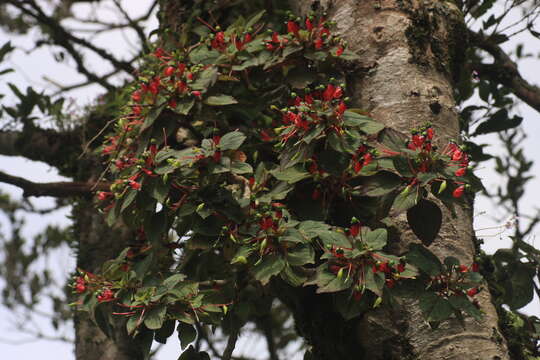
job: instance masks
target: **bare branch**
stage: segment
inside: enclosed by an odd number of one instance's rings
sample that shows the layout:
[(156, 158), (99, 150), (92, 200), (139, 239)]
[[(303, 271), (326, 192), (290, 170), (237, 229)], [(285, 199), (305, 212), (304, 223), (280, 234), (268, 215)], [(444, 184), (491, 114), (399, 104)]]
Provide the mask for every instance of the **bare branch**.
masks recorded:
[(226, 348), (225, 349), (222, 356), (222, 360), (231, 360), (233, 352), (236, 346), (236, 342), (237, 342), (240, 330), (240, 326), (236, 325), (234, 325), (231, 330), (231, 332), (228, 339)]
[(10, 175), (0, 171), (0, 182), (2, 182), (16, 186), (22, 189), (24, 197), (33, 196), (39, 197), (40, 196), (65, 197), (91, 195), (96, 190), (105, 191), (109, 189), (110, 184), (104, 182), (96, 184), (95, 183), (79, 182), (62, 182), (40, 183), (36, 183), (20, 177)]
[(515, 62), (509, 57), (499, 45), (484, 35), (469, 31), (470, 38), (473, 45), (487, 52), (492, 55), (494, 59), (494, 63), (490, 64), (479, 63), (473, 64), (473, 68), (479, 73), (481, 77), (485, 76), (496, 82), (507, 87), (512, 90), (513, 94), (540, 113), (540, 88), (530, 83), (522, 77)]

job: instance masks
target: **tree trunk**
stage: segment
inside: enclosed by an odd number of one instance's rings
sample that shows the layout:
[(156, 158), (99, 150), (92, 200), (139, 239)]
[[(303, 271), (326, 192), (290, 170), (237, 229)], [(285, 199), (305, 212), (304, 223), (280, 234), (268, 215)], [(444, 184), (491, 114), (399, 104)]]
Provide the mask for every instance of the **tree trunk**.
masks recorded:
[[(336, 21), (340, 34), (347, 39), (352, 50), (361, 56), (355, 71), (349, 75), (354, 88), (356, 106), (370, 111), (373, 118), (394, 129), (404, 132), (429, 122), (433, 123), (441, 145), (459, 137), (459, 121), (453, 94), (452, 81), (458, 77), (463, 54), (466, 50), (466, 34), (462, 16), (457, 7), (450, 1), (426, 0), (385, 0), (363, 1), (352, 0), (318, 1), (303, 0), (291, 2), (296, 11), (304, 14), (314, 7), (324, 7), (332, 20)], [(348, 358), (377, 359), (491, 359), (509, 359), (506, 344), (498, 328), (496, 312), (488, 292), (483, 290), (477, 297), (485, 315), (481, 323), (467, 317), (464, 328), (457, 320), (446, 321), (436, 330), (432, 330), (414, 303), (406, 303), (399, 314), (390, 314), (377, 311), (364, 316), (358, 326), (356, 353), (350, 353)], [(455, 256), (464, 264), (472, 264), (475, 253), (471, 203), (456, 210), (458, 216), (454, 218), (443, 208), (443, 224), (438, 237), (429, 247), (438, 257)], [(419, 242), (407, 225), (404, 217), (397, 219), (399, 237), (395, 252), (403, 253), (410, 242)], [(312, 345), (317, 359), (334, 359), (327, 345), (317, 343), (317, 335), (313, 335)], [(323, 337), (327, 342), (339, 342), (340, 338)], [(344, 344), (344, 348), (350, 348), (352, 344)]]
[[(356, 106), (369, 110), (373, 118), (392, 128), (405, 132), (414, 127), (432, 122), (442, 145), (459, 134), (458, 116), (453, 96), (452, 79), (457, 78), (461, 63), (460, 55), (465, 52), (465, 27), (459, 10), (450, 1), (428, 0), (324, 0), (320, 1), (298, 0), (290, 3), (298, 13), (307, 13), (310, 8), (319, 6), (327, 9), (331, 18), (336, 21), (339, 31), (349, 42), (351, 48), (361, 56), (350, 76), (354, 90)], [(283, 300), (292, 310), (299, 334), (303, 336), (311, 347), (312, 358), (319, 360), (340, 359), (461, 359), (482, 360), (509, 359), (505, 342), (498, 329), (496, 313), (487, 290), (477, 296), (485, 316), (481, 322), (466, 318), (464, 327), (457, 321), (446, 321), (436, 330), (431, 329), (414, 303), (404, 303), (400, 312), (392, 314), (375, 311), (356, 321), (344, 322), (339, 315), (328, 312), (330, 297), (317, 295), (310, 289), (298, 289), (295, 296)], [(430, 249), (442, 258), (451, 255), (457, 257), (464, 265), (472, 263), (475, 250), (473, 241), (472, 210), (470, 206), (457, 209), (457, 219), (445, 211), (442, 229)], [(122, 342), (114, 346), (94, 329), (86, 319), (77, 318), (77, 359), (134, 359), (125, 350), (131, 347)], [(112, 236), (96, 217), (83, 208), (77, 211), (79, 234), (87, 236), (81, 243), (80, 259), (87, 258), (90, 250), (99, 247), (99, 256), (92, 257), (86, 268), (93, 269), (105, 258), (111, 255), (111, 248), (102, 247)], [(194, 3), (201, 7), (204, 2), (175, 0), (162, 0), (161, 27), (170, 29), (175, 36), (179, 34)], [(406, 224), (406, 218), (395, 219), (399, 227), (395, 253), (402, 254), (409, 243), (418, 241)], [(83, 244), (88, 247), (83, 256)]]
[[(73, 209), (74, 235), (78, 242), (77, 255), (77, 268), (94, 273), (99, 273), (102, 263), (115, 257), (126, 247), (131, 234), (124, 226), (118, 225), (112, 228), (106, 224), (104, 214), (99, 212), (91, 197), (77, 199)], [(124, 321), (119, 317), (109, 337), (91, 320), (89, 314), (79, 311), (74, 311), (75, 341), (75, 354), (77, 360), (137, 360), (142, 359), (135, 342), (127, 333)], [(99, 158), (89, 154), (85, 159), (78, 160), (74, 170), (78, 174), (70, 174), (78, 181), (86, 181), (99, 178), (103, 170)], [(99, 124), (104, 125), (107, 121), (103, 119), (92, 118), (91, 124), (87, 127), (87, 138), (92, 138), (100, 129)]]

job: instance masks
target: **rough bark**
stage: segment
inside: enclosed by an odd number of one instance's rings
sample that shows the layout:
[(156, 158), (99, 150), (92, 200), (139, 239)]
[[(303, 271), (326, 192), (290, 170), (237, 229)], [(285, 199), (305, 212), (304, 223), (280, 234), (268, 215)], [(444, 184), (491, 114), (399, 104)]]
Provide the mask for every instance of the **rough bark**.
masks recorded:
[[(330, 18), (336, 21), (340, 32), (349, 42), (352, 49), (361, 55), (356, 71), (350, 74), (355, 93), (354, 99), (358, 106), (369, 111), (374, 118), (392, 128), (405, 132), (431, 121), (442, 144), (459, 136), (458, 114), (453, 96), (452, 81), (457, 75), (460, 65), (459, 54), (465, 52), (466, 33), (459, 10), (450, 1), (424, 0), (383, 0), (377, 1), (327, 0), (323, 1), (293, 1), (293, 5), (298, 12), (306, 13), (313, 6), (322, 6), (328, 10)], [(446, 321), (436, 330), (432, 330), (414, 303), (405, 303), (398, 317), (375, 312), (364, 317), (359, 326), (357, 353), (351, 353), (349, 358), (379, 359), (491, 359), (509, 359), (506, 346), (497, 324), (497, 315), (489, 294), (486, 290), (479, 297), (480, 306), (485, 315), (481, 323), (467, 318), (463, 328), (458, 321)], [(438, 237), (429, 248), (441, 258), (452, 255), (459, 258), (462, 263), (472, 263), (475, 251), (473, 242), (472, 211), (471, 206), (465, 206), (457, 209), (457, 217), (453, 218), (448, 211), (444, 211), (443, 225)], [(407, 229), (406, 219), (398, 218), (399, 241), (395, 251), (399, 253), (406, 249), (408, 243), (418, 241), (413, 233)], [(327, 354), (319, 359), (330, 359), (332, 354)], [(315, 347), (320, 345), (312, 342)]]

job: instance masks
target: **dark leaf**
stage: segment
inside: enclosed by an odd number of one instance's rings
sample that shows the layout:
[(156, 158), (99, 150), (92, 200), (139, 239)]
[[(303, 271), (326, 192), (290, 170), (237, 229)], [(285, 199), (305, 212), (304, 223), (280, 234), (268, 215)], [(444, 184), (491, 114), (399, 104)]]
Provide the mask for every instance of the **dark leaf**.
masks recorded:
[(441, 227), (442, 221), (442, 212), (438, 206), (431, 201), (422, 198), (418, 203), (407, 211), (407, 218), (409, 225), (414, 233), (422, 242), (425, 246), (429, 246), (435, 239)]

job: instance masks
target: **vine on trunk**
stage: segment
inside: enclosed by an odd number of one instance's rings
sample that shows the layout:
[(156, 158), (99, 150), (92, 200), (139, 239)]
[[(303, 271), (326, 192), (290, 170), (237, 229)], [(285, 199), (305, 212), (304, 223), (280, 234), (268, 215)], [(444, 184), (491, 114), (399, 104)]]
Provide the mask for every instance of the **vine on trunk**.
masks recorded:
[[(469, 157), (457, 143), (437, 144), (435, 131), (429, 124), (413, 131), (410, 137), (384, 127), (362, 110), (351, 107), (345, 76), (347, 64), (358, 58), (332, 30), (334, 25), (321, 16), (311, 15), (303, 20), (289, 13), (282, 33), (267, 26), (263, 11), (247, 19), (241, 18), (224, 30), (201, 19), (185, 48), (163, 46), (153, 51), (133, 88), (130, 102), (102, 150), (109, 163), (110, 191), (97, 194), (110, 225), (120, 221), (137, 230), (137, 238), (117, 258), (106, 263), (98, 275), (81, 270), (73, 289), (81, 295), (78, 305), (90, 313), (106, 333), (114, 318), (127, 318), (127, 332), (139, 337), (146, 355), (153, 339), (163, 342), (172, 334), (177, 323), (183, 348), (196, 339), (195, 323), (219, 324), (227, 317), (239, 326), (257, 309), (248, 305), (247, 293), (270, 291), (270, 281), (283, 281), (295, 287), (315, 286), (317, 293), (333, 293), (335, 310), (348, 320), (402, 295), (417, 298), (427, 320), (434, 326), (452, 316), (482, 316), (474, 300), (482, 280), (476, 264), (462, 264), (451, 256), (442, 262), (426, 248), (437, 236), (443, 218), (438, 203), (451, 208), (470, 190), (481, 185), (468, 170)], [(389, 254), (386, 250), (394, 217), (404, 212), (418, 240), (407, 254)], [(203, 357), (191, 348), (182, 358)]]

